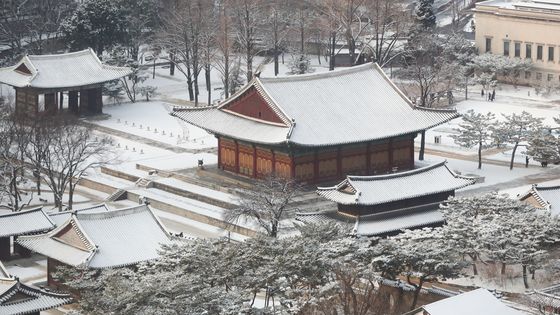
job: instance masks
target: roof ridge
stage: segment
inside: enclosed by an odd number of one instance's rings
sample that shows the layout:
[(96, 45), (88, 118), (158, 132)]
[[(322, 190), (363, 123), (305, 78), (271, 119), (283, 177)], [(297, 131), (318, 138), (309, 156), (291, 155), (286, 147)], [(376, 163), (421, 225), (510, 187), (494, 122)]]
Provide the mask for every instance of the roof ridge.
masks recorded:
[(112, 211), (107, 207), (108, 206), (104, 203), (97, 205), (79, 209), (62, 211), (50, 213), (48, 213), (48, 216), (53, 216), (62, 215), (71, 214), (75, 212), (77, 213), (83, 211), (91, 210), (97, 208), (104, 208), (108, 211)]
[[(423, 173), (428, 171), (442, 166), (446, 166), (447, 160), (429, 165), (414, 169), (395, 173), (379, 175), (369, 175), (365, 176), (351, 175), (347, 175), (347, 179), (351, 181), (370, 181), (388, 179), (405, 177), (406, 176)], [(450, 171), (453, 175), (457, 175), (452, 172), (446, 167), (448, 171)]]
[(90, 48), (79, 51), (73, 52), (69, 52), (57, 54), (53, 54), (33, 55), (28, 55), (26, 56), (30, 59), (34, 58), (37, 59), (62, 58), (60, 57), (63, 57), (81, 55), (91, 54), (92, 50)]
[(124, 216), (129, 214), (138, 213), (149, 211), (148, 206), (144, 204), (140, 205), (130, 207), (112, 210), (110, 211), (94, 213), (75, 213), (74, 216), (79, 220), (91, 220), (117, 217)]
[(16, 216), (25, 214), (33, 212), (42, 211), (42, 206), (39, 207), (27, 210), (21, 211), (14, 211), (3, 214), (0, 214), (0, 217), (5, 217)]
[(560, 185), (540, 186), (538, 185), (540, 184), (534, 184), (533, 187), (537, 190), (541, 189), (542, 190), (549, 190), (560, 189)]
[(330, 71), (314, 73), (310, 73), (298, 75), (287, 76), (281, 77), (262, 77), (258, 79), (263, 83), (288, 82), (293, 82), (311, 80), (319, 79), (348, 74), (364, 71), (374, 67), (375, 63), (366, 63), (364, 64), (345, 68), (341, 68)]

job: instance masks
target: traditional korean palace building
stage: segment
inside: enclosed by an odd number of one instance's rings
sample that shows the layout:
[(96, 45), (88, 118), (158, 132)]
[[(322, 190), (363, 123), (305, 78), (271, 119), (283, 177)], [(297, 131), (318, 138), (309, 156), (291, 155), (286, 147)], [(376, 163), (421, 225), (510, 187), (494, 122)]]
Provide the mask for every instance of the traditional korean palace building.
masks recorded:
[(417, 134), (457, 117), (457, 112), (453, 110), (438, 110), (415, 107), (403, 93), (396, 87), (376, 64), (367, 64), (346, 69), (323, 73), (279, 78), (255, 78), (229, 99), (216, 106), (174, 109), (172, 115), (215, 134), (218, 139), (218, 165), (220, 169), (251, 177), (262, 177), (270, 173), (307, 182), (317, 182), (340, 179), (349, 174), (360, 175), (382, 174), (398, 170), (412, 169), (414, 165), (414, 140)]
[(528, 192), (519, 196), (520, 201), (528, 203), (538, 209), (542, 209), (549, 210), (552, 215), (560, 215), (560, 186), (539, 186), (538, 184), (534, 184)]
[(443, 162), (399, 173), (371, 176), (349, 176), (343, 181), (334, 187), (319, 187), (317, 193), (327, 199), (337, 203), (338, 212), (300, 213), (295, 218), (304, 222), (312, 222), (330, 220), (346, 222), (354, 222), (354, 233), (358, 235), (370, 236), (377, 235), (388, 235), (397, 233), (403, 229), (408, 229), (439, 225), (443, 224), (444, 218), (438, 209), (441, 202), (455, 195), (455, 190), (474, 184), (475, 179), (458, 175), (451, 171), (443, 160)]
[(24, 235), (43, 233), (55, 228), (55, 224), (41, 208), (16, 212), (11, 212), (4, 214), (0, 214), (0, 259), (5, 260), (10, 259), (12, 255), (12, 244), (14, 244), (14, 252), (27, 257), (30, 252), (14, 243), (17, 238)]
[(102, 64), (91, 48), (83, 51), (53, 55), (25, 55), (16, 65), (5, 68), (0, 68), (0, 82), (14, 87), (16, 94), (16, 112), (32, 113), (45, 112), (53, 113), (63, 109), (64, 101), (64, 92), (68, 92), (68, 107), (73, 113), (90, 114), (102, 113), (102, 89), (103, 83), (121, 78), (131, 74), (131, 69), (124, 67), (115, 67)]
[(16, 277), (11, 276), (0, 262), (0, 314), (11, 315), (39, 315), (41, 311), (47, 310), (61, 306), (70, 303), (73, 299), (67, 294), (55, 293), (21, 283)]
[(160, 246), (171, 242), (171, 236), (152, 211), (146, 204), (130, 208), (90, 213), (86, 211), (71, 214), (69, 218), (55, 229), (47, 233), (31, 236), (20, 237), (16, 242), (32, 251), (47, 256), (48, 281), (49, 285), (57, 286), (57, 284), (52, 275), (58, 265), (78, 266), (95, 269), (113, 268), (127, 266), (158, 258)]

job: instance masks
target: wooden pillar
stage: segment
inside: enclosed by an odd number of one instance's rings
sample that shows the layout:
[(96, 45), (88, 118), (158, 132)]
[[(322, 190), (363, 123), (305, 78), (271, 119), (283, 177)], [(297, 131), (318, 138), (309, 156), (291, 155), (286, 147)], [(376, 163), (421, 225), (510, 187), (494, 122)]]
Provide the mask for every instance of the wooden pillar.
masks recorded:
[(296, 178), (295, 169), (295, 157), (292, 153), (290, 156), (290, 175), (291, 179), (295, 179)]
[(276, 160), (275, 151), (271, 149), (272, 157), (272, 175), (276, 175)]
[(313, 159), (314, 172), (313, 181), (316, 182), (319, 180), (319, 160), (318, 156), (319, 154), (317, 148), (314, 152), (314, 161)]
[(218, 159), (218, 169), (223, 169), (222, 166), (221, 159), (222, 161), (221, 152), (221, 138), (218, 136), (216, 136), (218, 143), (218, 153), (217, 151)]
[(413, 169), (414, 168), (415, 160), (414, 155), (415, 157), (414, 148), (414, 137), (410, 139), (410, 158), (409, 169)]
[(389, 161), (389, 170), (387, 171), (391, 172), (394, 166), (393, 163), (393, 138), (389, 139), (388, 147)]
[(80, 90), (79, 95), (79, 113), (86, 113), (88, 109), (88, 103), (89, 99), (87, 90)]
[(102, 92), (101, 88), (92, 88), (94, 89), (90, 89), (86, 90), (86, 92), (88, 100), (88, 105), (87, 112), (91, 114), (98, 114), (102, 113)]
[(341, 178), (342, 176), (342, 156), (341, 147), (338, 147), (337, 150), (337, 178)]
[(257, 153), (256, 146), (254, 145), (252, 145), (253, 149), (253, 166), (252, 164), (253, 172), (253, 177), (256, 178), (257, 176)]
[(371, 143), (368, 142), (366, 148), (366, 175), (371, 175)]
[(6, 237), (0, 238), (0, 260), (7, 260), (11, 258), (11, 243), (9, 235), (8, 237)]
[(60, 92), (59, 93), (59, 100), (58, 105), (59, 103), (59, 109), (61, 112), (64, 108), (63, 104), (64, 102), (64, 92), (62, 91)]
[(419, 159), (420, 161), (424, 160), (425, 142), (425, 131), (424, 129), (421, 133), (421, 141), (419, 153)]
[(239, 145), (237, 141), (235, 140), (234, 139), (235, 147), (235, 169), (236, 173), (239, 173)]
[(77, 114), (79, 113), (78, 100), (78, 92), (76, 91), (69, 91), (68, 96), (68, 105), (69, 109), (72, 113)]
[(48, 112), (52, 114), (56, 113), (57, 109), (56, 94), (54, 93), (47, 93), (49, 94), (44, 94), (45, 112)]

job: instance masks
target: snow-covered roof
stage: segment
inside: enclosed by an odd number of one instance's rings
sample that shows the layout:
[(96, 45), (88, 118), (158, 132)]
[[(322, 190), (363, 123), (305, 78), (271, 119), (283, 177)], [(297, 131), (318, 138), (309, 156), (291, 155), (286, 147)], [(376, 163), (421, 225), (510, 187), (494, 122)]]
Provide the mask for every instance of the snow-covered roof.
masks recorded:
[(54, 222), (56, 226), (60, 226), (64, 223), (71, 217), (72, 213), (80, 213), (85, 212), (90, 213), (94, 213), (110, 211), (106, 204), (100, 204), (90, 207), (84, 208), (66, 211), (49, 213), (48, 216), (49, 214), (50, 219)]
[(377, 214), (358, 216), (354, 231), (358, 235), (370, 236), (386, 234), (406, 229), (411, 229), (424, 227), (445, 222), (443, 216), (439, 210), (439, 203), (436, 203), (415, 207), (383, 212)]
[(534, 291), (528, 294), (529, 298), (535, 302), (539, 305), (548, 306), (556, 309), (560, 308), (560, 283), (552, 286)]
[(335, 211), (330, 211), (303, 213), (296, 213), (296, 220), (306, 223), (317, 223), (334, 222), (344, 224), (352, 225), (353, 233), (357, 235), (366, 236), (382, 235), (406, 229), (410, 229), (424, 227), (436, 224), (443, 223), (444, 219), (439, 210), (439, 203), (435, 203), (426, 205), (383, 212), (371, 215), (354, 216)]
[(0, 237), (16, 236), (28, 234), (48, 231), (55, 228), (55, 224), (51, 221), (46, 213), (40, 207), (35, 209), (9, 213), (5, 214), (0, 214)]
[(542, 208), (550, 210), (552, 215), (560, 215), (560, 186), (539, 186), (538, 184), (534, 184), (528, 192), (520, 196), (520, 200), (524, 200), (530, 196), (532, 196), (539, 204)]
[(458, 175), (449, 169), (446, 164), (448, 162), (444, 161), (439, 163), (407, 171), (385, 175), (363, 176), (349, 176), (343, 181), (337, 185), (332, 187), (318, 187), (317, 193), (326, 198), (339, 204), (352, 205), (375, 205), (449, 191), (459, 189), (475, 183), (475, 179)]
[(429, 304), (423, 306), (422, 309), (429, 315), (450, 315), (448, 314), (459, 315), (486, 314), (499, 315), (521, 315), (524, 314), (507, 306), (500, 301), (491, 293), (483, 288), (474, 290), (451, 297)]
[(73, 88), (97, 84), (114, 80), (131, 74), (131, 69), (126, 67), (119, 67), (103, 65), (91, 48), (83, 51), (62, 54), (50, 55), (26, 55), (14, 66), (4, 68), (0, 68), (0, 83), (4, 83), (16, 87), (29, 87), (43, 89), (50, 89)]
[(135, 207), (95, 213), (85, 212), (73, 213), (67, 221), (51, 232), (42, 235), (19, 237), (17, 242), (24, 247), (72, 266), (84, 266), (96, 269), (117, 267), (135, 264), (139, 262), (155, 259), (159, 256), (158, 251), (161, 245), (171, 242), (171, 237), (165, 228), (147, 205), (140, 205)]
[[(301, 146), (325, 146), (379, 140), (422, 131), (438, 125), (457, 117), (458, 113), (453, 110), (439, 110), (416, 107), (408, 99), (390, 80), (377, 64), (367, 64), (329, 72), (279, 78), (254, 78), (250, 83), (229, 99), (219, 105), (202, 108), (175, 108), (171, 114), (212, 133), (257, 143), (272, 144), (290, 143)], [(253, 87), (283, 123), (273, 123), (240, 114), (229, 110), (227, 106), (241, 97)]]
[(0, 261), (0, 314), (8, 314), (15, 315), (39, 312), (70, 303), (72, 300), (70, 295), (50, 292), (21, 283), (17, 278), (10, 276)]

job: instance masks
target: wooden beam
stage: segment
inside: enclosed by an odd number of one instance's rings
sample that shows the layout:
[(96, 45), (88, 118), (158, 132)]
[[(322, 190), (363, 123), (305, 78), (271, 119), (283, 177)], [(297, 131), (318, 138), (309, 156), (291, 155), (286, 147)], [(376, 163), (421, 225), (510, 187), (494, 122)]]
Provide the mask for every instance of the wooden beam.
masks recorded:
[(371, 144), (372, 143), (368, 142), (366, 148), (366, 175), (371, 175)]
[(239, 145), (237, 141), (235, 140), (234, 139), (235, 147), (235, 172), (238, 173), (239, 173), (240, 168), (239, 167)]
[(425, 131), (424, 129), (421, 133), (421, 141), (419, 155), (419, 159), (420, 161), (424, 160), (425, 142)]

